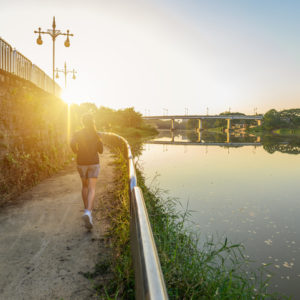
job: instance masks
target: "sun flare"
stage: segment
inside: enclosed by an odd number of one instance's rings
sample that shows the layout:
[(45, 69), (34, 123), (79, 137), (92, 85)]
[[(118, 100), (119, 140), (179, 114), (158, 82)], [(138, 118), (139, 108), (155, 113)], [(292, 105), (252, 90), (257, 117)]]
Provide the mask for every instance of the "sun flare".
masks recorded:
[(81, 99), (79, 98), (80, 96), (76, 90), (67, 88), (62, 90), (61, 97), (64, 102), (68, 104), (79, 104), (86, 101), (83, 100), (85, 99)]
[(73, 90), (67, 89), (63, 89), (61, 95), (61, 97), (65, 103), (70, 104), (76, 103), (74, 95), (75, 94), (71, 91)]

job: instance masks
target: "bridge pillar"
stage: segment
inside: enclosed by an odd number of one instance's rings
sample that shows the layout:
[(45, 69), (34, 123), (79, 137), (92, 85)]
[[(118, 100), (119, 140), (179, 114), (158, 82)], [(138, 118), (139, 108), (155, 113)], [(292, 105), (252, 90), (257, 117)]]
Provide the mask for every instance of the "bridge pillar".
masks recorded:
[(262, 120), (257, 120), (257, 125), (260, 126), (262, 125)]
[(171, 126), (170, 130), (173, 131), (175, 130), (175, 120), (173, 119), (171, 119)]
[(202, 137), (202, 131), (197, 129), (198, 139), (197, 137), (197, 142), (200, 143), (201, 143)]
[(203, 126), (202, 119), (198, 119), (198, 126), (196, 130), (198, 132), (202, 131), (203, 130)]
[(171, 130), (171, 141), (174, 142), (175, 135), (174, 134), (174, 130)]
[(231, 129), (231, 119), (227, 119), (227, 131), (230, 131)]
[(230, 130), (227, 130), (227, 137), (226, 142), (229, 143), (230, 143)]

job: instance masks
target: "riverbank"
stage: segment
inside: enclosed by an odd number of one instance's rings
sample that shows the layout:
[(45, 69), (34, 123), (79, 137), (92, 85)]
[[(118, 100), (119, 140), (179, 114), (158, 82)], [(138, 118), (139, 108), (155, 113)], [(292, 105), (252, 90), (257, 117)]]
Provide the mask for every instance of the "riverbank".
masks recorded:
[[(171, 199), (166, 199), (159, 190), (150, 190), (146, 185), (142, 174), (138, 169), (138, 184), (142, 188), (150, 219), (170, 299), (236, 299), (242, 295), (246, 299), (256, 298), (254, 299), (280, 298), (267, 293), (268, 280), (263, 276), (264, 272), (263, 268), (251, 273), (251, 266), (244, 255), (243, 245), (232, 244), (225, 238), (221, 240), (208, 239), (204, 241), (194, 233), (185, 227), (189, 212), (179, 212), (175, 210), (176, 202)], [(116, 201), (112, 208), (110, 219), (112, 225), (109, 234), (112, 241), (112, 246), (115, 250), (112, 265), (113, 278), (110, 283), (107, 295), (107, 299), (115, 298), (134, 299), (134, 275), (131, 268), (131, 257), (129, 237), (129, 212), (128, 181), (126, 160), (119, 152), (115, 158), (115, 164), (117, 179), (119, 184), (115, 192)]]
[(272, 134), (284, 136), (300, 136), (300, 128), (282, 128), (270, 130), (267, 130), (260, 126), (258, 127), (250, 128), (245, 132), (252, 134), (267, 135)]

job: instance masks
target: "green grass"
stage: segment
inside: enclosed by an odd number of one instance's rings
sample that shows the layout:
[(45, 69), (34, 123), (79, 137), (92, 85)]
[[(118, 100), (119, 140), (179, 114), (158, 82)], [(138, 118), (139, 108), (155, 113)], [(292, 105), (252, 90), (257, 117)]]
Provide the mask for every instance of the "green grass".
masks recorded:
[(203, 238), (187, 228), (186, 223), (189, 215), (187, 211), (180, 213), (175, 209), (176, 201), (171, 199), (163, 199), (159, 190), (153, 192), (146, 185), (142, 175), (139, 171), (139, 184), (143, 191), (162, 267), (167, 287), (168, 293), (170, 299), (264, 299), (277, 298), (277, 295), (269, 295), (267, 291), (268, 281), (265, 276), (266, 270), (263, 268), (258, 269), (254, 272), (250, 272), (251, 264), (244, 256), (244, 249), (242, 245), (238, 244), (231, 244), (225, 236), (223, 239), (217, 238)]
[[(282, 299), (286, 297), (275, 295), (271, 295), (267, 293), (268, 279), (265, 275), (266, 271), (265, 267), (252, 272), (251, 263), (245, 258), (243, 245), (237, 244), (231, 244), (226, 237), (222, 238), (203, 238), (187, 228), (188, 211), (179, 212), (174, 208), (178, 205), (174, 199), (165, 199), (159, 190), (150, 190), (146, 185), (142, 173), (138, 170), (138, 184), (142, 188), (154, 236), (160, 259), (168, 293), (170, 299)], [(115, 159), (115, 164), (118, 184), (115, 192), (116, 200), (110, 215), (112, 225), (109, 233), (114, 251), (112, 262), (113, 279), (105, 288), (106, 299), (134, 299), (134, 276), (132, 268), (129, 234), (129, 224), (130, 220), (127, 167), (125, 158), (119, 152)]]
[(130, 210), (129, 191), (128, 178), (127, 163), (124, 157), (120, 152), (116, 151), (115, 156), (114, 164), (116, 171), (116, 176), (115, 181), (116, 187), (114, 191), (115, 200), (111, 207), (110, 212), (108, 216), (110, 224), (110, 228), (107, 235), (110, 241), (113, 252), (110, 263), (110, 269), (113, 275), (113, 276), (109, 283), (105, 286), (98, 286), (98, 294), (101, 295), (101, 299), (134, 299), (134, 275), (132, 267), (132, 260), (131, 255), (129, 234), (130, 216)]
[(283, 128), (282, 129), (278, 129), (273, 131), (273, 133), (276, 133), (277, 134), (289, 136), (290, 135), (300, 135), (300, 128), (295, 129)]
[(147, 125), (142, 128), (124, 127), (116, 127), (112, 128), (112, 131), (126, 138), (141, 138), (145, 137), (149, 138), (151, 136), (157, 135), (158, 133), (158, 131), (154, 128), (150, 126)]
[(218, 127), (214, 128), (211, 128), (205, 129), (210, 132), (215, 132), (219, 133), (222, 132), (220, 133), (224, 132), (224, 128), (222, 127)]

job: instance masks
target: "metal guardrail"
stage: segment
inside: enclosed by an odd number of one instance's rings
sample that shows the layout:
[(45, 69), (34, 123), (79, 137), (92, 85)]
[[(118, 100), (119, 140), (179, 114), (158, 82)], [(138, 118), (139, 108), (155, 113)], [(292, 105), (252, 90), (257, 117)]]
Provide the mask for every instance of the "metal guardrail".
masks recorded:
[(135, 276), (135, 291), (136, 299), (163, 300), (167, 300), (168, 297), (159, 259), (145, 203), (142, 191), (137, 185), (137, 178), (131, 149), (127, 141), (122, 137), (112, 133), (101, 133), (101, 136), (104, 142), (108, 144), (118, 146), (128, 159), (129, 184), (130, 188), (130, 211), (131, 215), (130, 228), (130, 237)]
[[(31, 82), (40, 88), (50, 93), (53, 93), (53, 81), (48, 75), (19, 52), (17, 50), (13, 49), (11, 45), (1, 38), (0, 39), (0, 69), (7, 72), (29, 81)], [(55, 95), (59, 96), (61, 92), (60, 86), (55, 82)]]

